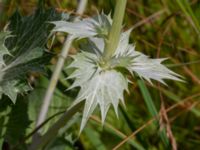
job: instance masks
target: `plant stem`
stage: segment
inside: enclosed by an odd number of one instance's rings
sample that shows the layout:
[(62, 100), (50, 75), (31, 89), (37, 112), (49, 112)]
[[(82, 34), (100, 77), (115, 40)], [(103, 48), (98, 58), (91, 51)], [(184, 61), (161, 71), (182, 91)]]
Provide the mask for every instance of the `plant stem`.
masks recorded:
[[(73, 36), (69, 35), (66, 40), (63, 47), (59, 58), (52, 76), (47, 90), (44, 97), (42, 106), (41, 107), (39, 115), (36, 123), (36, 127), (40, 126), (45, 120), (47, 115), (48, 110), (51, 102), (52, 97), (56, 87), (60, 74), (64, 65), (65, 60), (67, 56), (73, 40)], [(83, 14), (84, 10), (85, 10), (86, 6), (88, 0), (81, 0), (79, 3), (77, 10), (77, 14)], [(31, 150), (33, 146), (34, 147), (35, 143), (37, 143), (38, 141), (38, 135), (37, 133), (33, 135), (32, 143), (30, 147)]]
[(68, 36), (68, 37), (65, 43), (64, 44), (63, 48), (62, 53), (61, 53), (57, 63), (54, 71), (52, 76), (47, 90), (43, 101), (42, 107), (41, 107), (37, 122), (36, 126), (38, 126), (43, 123), (46, 117), (51, 100), (52, 99), (55, 88), (56, 87), (59, 76), (64, 64), (64, 62), (66, 58), (70, 47), (72, 42), (73, 38), (72, 36)]
[(103, 57), (105, 61), (109, 60), (109, 59), (114, 53), (118, 45), (119, 39), (120, 39), (120, 35), (122, 27), (123, 20), (125, 12), (125, 11), (127, 0), (116, 0), (117, 2), (116, 7), (115, 5), (115, 9), (113, 21), (111, 29), (108, 35), (108, 39), (107, 39), (105, 48), (104, 52)]
[[(43, 103), (38, 118), (36, 125), (37, 126), (38, 126), (43, 123), (46, 117), (51, 100), (54, 92), (61, 72), (64, 65), (65, 60), (67, 56), (73, 40), (73, 36), (71, 36), (69, 35), (65, 42), (61, 53), (57, 63), (54, 71), (49, 84), (48, 88), (44, 97)], [(81, 0), (78, 7), (77, 12), (79, 14), (83, 14), (84, 11), (87, 3), (87, 0)]]
[(36, 141), (38, 142), (34, 143), (29, 150), (38, 150), (42, 148), (52, 139), (56, 136), (59, 130), (60, 129), (64, 126), (65, 126), (68, 121), (72, 118), (73, 115), (77, 113), (79, 109), (83, 106), (84, 102), (84, 101), (81, 102), (75, 105), (65, 112), (62, 116), (48, 131), (38, 140)]

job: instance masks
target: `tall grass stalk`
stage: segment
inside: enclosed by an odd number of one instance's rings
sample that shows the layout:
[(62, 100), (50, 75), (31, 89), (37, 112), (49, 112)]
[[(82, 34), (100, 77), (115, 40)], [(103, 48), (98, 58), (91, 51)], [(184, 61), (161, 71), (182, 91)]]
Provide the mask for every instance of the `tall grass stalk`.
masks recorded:
[(189, 20), (191, 23), (191, 24), (199, 36), (200, 34), (200, 23), (199, 21), (194, 14), (190, 5), (188, 1), (186, 0), (181, 0), (183, 1), (177, 0), (176, 1), (183, 12)]

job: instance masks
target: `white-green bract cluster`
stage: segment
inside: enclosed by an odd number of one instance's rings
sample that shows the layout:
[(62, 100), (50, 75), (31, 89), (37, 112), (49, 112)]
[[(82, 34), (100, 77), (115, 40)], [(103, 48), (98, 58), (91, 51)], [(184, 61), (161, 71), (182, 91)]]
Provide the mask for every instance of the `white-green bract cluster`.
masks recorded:
[(98, 105), (99, 105), (101, 111), (102, 123), (105, 121), (106, 115), (112, 104), (117, 115), (118, 106), (120, 101), (124, 104), (123, 94), (125, 90), (128, 91), (128, 83), (129, 81), (125, 75), (120, 72), (118, 68), (125, 68), (133, 75), (135, 74), (151, 83), (151, 79), (156, 80), (164, 84), (165, 84), (164, 79), (170, 79), (180, 81), (182, 81), (179, 75), (173, 72), (160, 63), (166, 59), (152, 59), (145, 55), (135, 50), (134, 44), (129, 44), (129, 38), (131, 31), (122, 32), (118, 46), (115, 52), (111, 58), (105, 62), (102, 54), (105, 49), (105, 42), (112, 23), (112, 19), (108, 16), (103, 13), (93, 18), (90, 18), (77, 21), (73, 23), (69, 22), (61, 21), (53, 22), (55, 25), (54, 32), (59, 31), (68, 33), (79, 39), (82, 38), (87, 38), (89, 42), (87, 46), (79, 53), (73, 56), (72, 56), (74, 60), (68, 68), (75, 68), (75, 71), (67, 78), (74, 78), (75, 80), (73, 84), (70, 88), (79, 87), (81, 88), (77, 97), (73, 105), (85, 100), (85, 105), (83, 113), (83, 117), (81, 126), (81, 130), (83, 129), (88, 119)]

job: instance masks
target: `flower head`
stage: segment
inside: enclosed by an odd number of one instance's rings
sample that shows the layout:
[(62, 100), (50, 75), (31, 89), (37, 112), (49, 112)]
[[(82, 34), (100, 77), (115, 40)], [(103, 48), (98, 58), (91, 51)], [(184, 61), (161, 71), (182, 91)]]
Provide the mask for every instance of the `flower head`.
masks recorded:
[(102, 14), (98, 16), (73, 23), (65, 22), (53, 22), (56, 26), (53, 31), (59, 31), (66, 32), (72, 35), (77, 38), (83, 38), (87, 37), (88, 43), (83, 47), (81, 52), (73, 56), (73, 61), (68, 68), (75, 68), (75, 71), (67, 78), (74, 78), (75, 80), (69, 89), (76, 87), (80, 87), (81, 88), (75, 101), (72, 106), (80, 102), (85, 100), (85, 105), (83, 113), (83, 117), (81, 126), (81, 130), (83, 129), (88, 119), (98, 105), (101, 111), (102, 123), (105, 121), (106, 115), (111, 105), (113, 105), (115, 111), (118, 116), (118, 106), (121, 101), (124, 105), (124, 96), (123, 98), (124, 91), (128, 91), (128, 84), (129, 80), (127, 78), (123, 73), (118, 70), (119, 67), (125, 68), (133, 75), (135, 74), (151, 83), (152, 79), (160, 82), (165, 84), (164, 79), (169, 79), (178, 81), (182, 81), (179, 75), (170, 70), (160, 63), (166, 59), (152, 59), (142, 53), (135, 50), (135, 46), (133, 44), (129, 44), (129, 40), (131, 29), (125, 32), (122, 32), (120, 38), (117, 48), (112, 56), (109, 60), (105, 61), (103, 57), (103, 53), (105, 49), (105, 43), (107, 35), (111, 26), (112, 21), (109, 16), (104, 16), (106, 15)]

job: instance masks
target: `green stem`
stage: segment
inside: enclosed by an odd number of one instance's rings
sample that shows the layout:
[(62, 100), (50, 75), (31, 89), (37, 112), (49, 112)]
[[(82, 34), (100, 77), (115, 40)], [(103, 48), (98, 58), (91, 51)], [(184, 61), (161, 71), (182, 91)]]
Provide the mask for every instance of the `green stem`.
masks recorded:
[[(38, 126), (44, 122), (47, 115), (50, 104), (56, 87), (59, 77), (65, 62), (66, 57), (67, 58), (69, 50), (71, 46), (72, 42), (74, 39), (75, 38), (71, 35), (69, 35), (66, 40), (65, 42), (59, 58), (55, 68), (46, 92), (44, 98), (40, 111), (37, 121), (36, 126)], [(81, 0), (79, 4), (76, 12), (79, 14), (83, 14), (84, 11), (86, 7), (87, 3), (88, 0)], [(76, 17), (75, 20), (77, 19)]]
[(29, 150), (37, 150), (41, 149), (51, 140), (57, 135), (59, 130), (67, 124), (67, 123), (78, 111), (83, 106), (84, 102), (84, 101), (81, 102), (75, 105), (65, 112), (62, 116), (48, 131), (35, 143), (34, 144)]
[(115, 9), (113, 21), (111, 29), (108, 35), (108, 39), (107, 39), (105, 48), (104, 52), (103, 57), (105, 61), (109, 60), (109, 59), (114, 53), (118, 45), (119, 39), (120, 39), (120, 35), (122, 27), (123, 20), (126, 6), (127, 0), (116, 0), (117, 2)]

